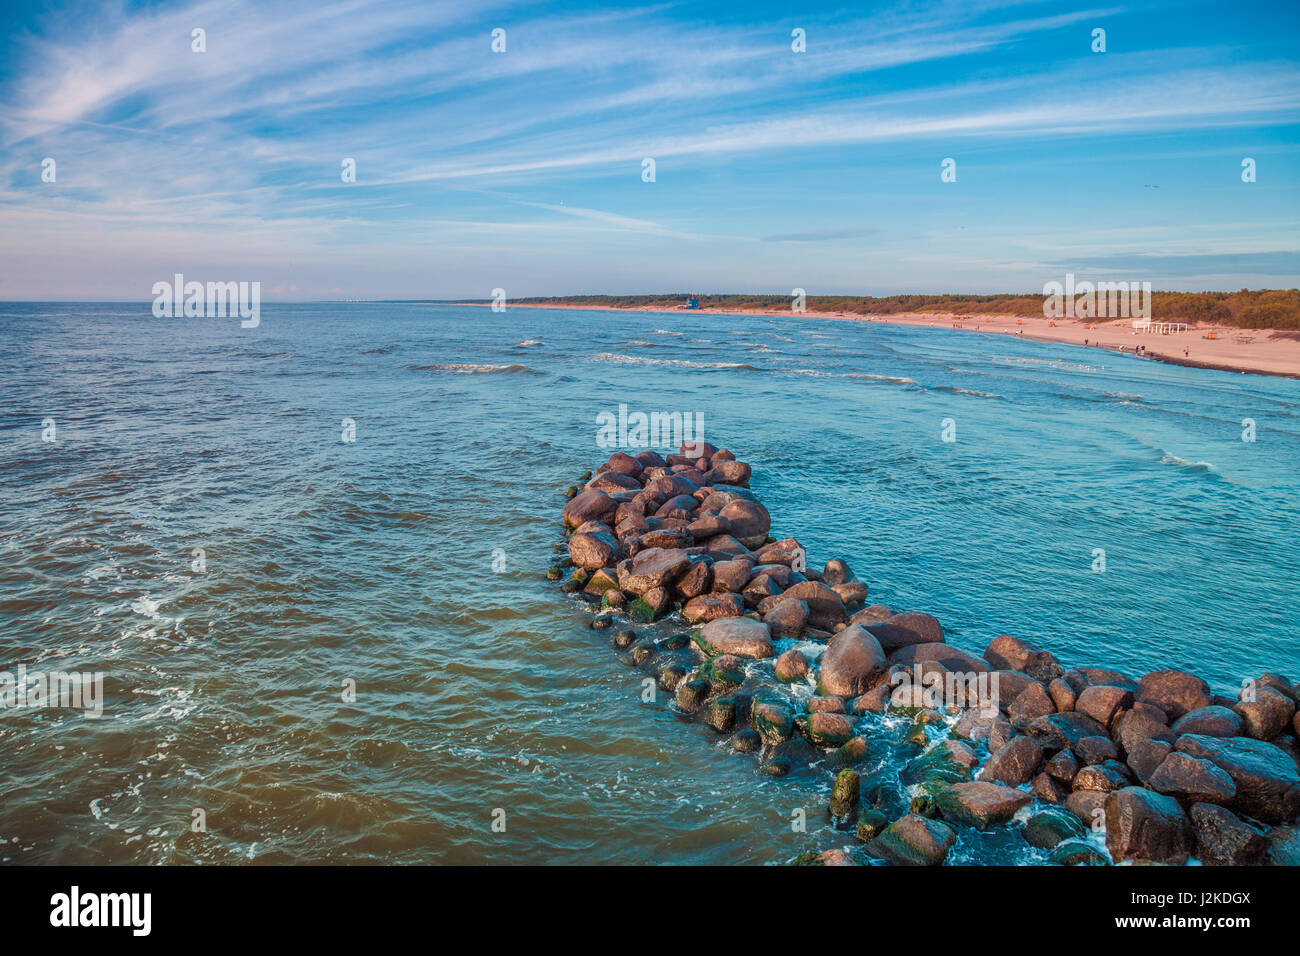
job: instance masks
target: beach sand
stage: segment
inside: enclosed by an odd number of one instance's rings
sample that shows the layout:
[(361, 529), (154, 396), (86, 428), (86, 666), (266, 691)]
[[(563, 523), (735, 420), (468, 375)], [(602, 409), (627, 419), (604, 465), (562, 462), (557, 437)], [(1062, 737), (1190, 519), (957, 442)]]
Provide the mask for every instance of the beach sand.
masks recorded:
[(1186, 332), (1166, 334), (1134, 331), (1129, 318), (1096, 324), (1077, 319), (1048, 319), (1041, 316), (969, 315), (914, 313), (875, 315), (840, 312), (792, 313), (786, 310), (669, 309), (645, 307), (619, 308), (604, 305), (511, 303), (510, 307), (589, 309), (593, 310), (658, 312), (679, 311), (686, 315), (699, 314), (826, 319), (956, 329), (987, 334), (1010, 335), (1041, 342), (1060, 342), (1109, 350), (1133, 353), (1138, 345), (1145, 346), (1147, 358), (1192, 367), (1300, 378), (1300, 332), (1263, 329), (1242, 329), (1229, 326), (1188, 325)]

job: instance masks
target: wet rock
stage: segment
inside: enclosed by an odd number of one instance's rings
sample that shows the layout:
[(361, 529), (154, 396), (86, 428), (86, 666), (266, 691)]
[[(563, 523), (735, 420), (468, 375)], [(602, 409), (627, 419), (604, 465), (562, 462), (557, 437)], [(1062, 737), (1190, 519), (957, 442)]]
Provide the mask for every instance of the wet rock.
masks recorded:
[(1105, 811), (1105, 806), (1108, 795), (1108, 791), (1092, 790), (1074, 790), (1064, 801), (1065, 808), (1078, 817), (1085, 827), (1097, 831), (1104, 829)]
[(1279, 826), (1272, 829), (1269, 833), (1269, 847), (1267, 851), (1265, 860), (1268, 865), (1277, 866), (1300, 866), (1300, 826)]
[(914, 665), (924, 663), (933, 663), (940, 664), (948, 670), (959, 673), (987, 673), (990, 669), (987, 663), (947, 644), (930, 643), (906, 646), (895, 651), (886, 658), (890, 664)]
[(736, 724), (736, 708), (735, 703), (731, 698), (723, 697), (715, 700), (710, 704), (704, 718), (706, 724), (719, 733), (729, 732)]
[(763, 617), (775, 639), (797, 639), (801, 636), (808, 618), (809, 611), (807, 606), (803, 601), (789, 598), (782, 598)]
[(847, 615), (841, 598), (832, 590), (820, 582), (805, 581), (794, 584), (783, 593), (785, 598), (803, 601), (809, 610), (808, 623), (815, 627), (834, 630), (835, 626), (847, 620)]
[(1080, 768), (1080, 764), (1073, 753), (1067, 749), (1059, 751), (1045, 763), (1044, 768), (1046, 773), (1059, 782), (1068, 786), (1072, 783)]
[(641, 486), (637, 479), (615, 472), (608, 471), (598, 474), (586, 484), (587, 490), (597, 490), (607, 493), (612, 493), (625, 490), (640, 490)]
[(1026, 733), (1036, 741), (1045, 751), (1052, 752), (1066, 748), (1073, 749), (1085, 737), (1106, 735), (1106, 729), (1093, 719), (1076, 711), (1063, 714), (1059, 713), (1036, 718), (1026, 725)]
[(686, 677), (688, 670), (683, 664), (669, 663), (659, 669), (656, 675), (656, 683), (659, 688), (667, 692), (673, 693)]
[(620, 649), (624, 649), (631, 646), (636, 640), (637, 636), (635, 631), (629, 628), (624, 628), (615, 631), (610, 639), (613, 646)]
[(1107, 792), (1125, 787), (1132, 782), (1131, 774), (1126, 766), (1114, 760), (1098, 764), (1085, 766), (1078, 771), (1072, 783), (1073, 790), (1078, 791), (1089, 790)]
[(873, 809), (866, 809), (860, 813), (855, 831), (857, 839), (865, 843), (869, 843), (882, 833), (889, 823), (883, 812)]
[(675, 592), (684, 599), (689, 600), (707, 594), (712, 590), (713, 582), (713, 572), (710, 563), (704, 559), (693, 563), (676, 581), (674, 586)]
[[(703, 542), (709, 555), (714, 558), (715, 562), (721, 562), (742, 557), (747, 557), (749, 553), (748, 549), (735, 537), (729, 534), (725, 534), (712, 537)], [(746, 579), (748, 576), (748, 569), (746, 569)], [(715, 575), (717, 570), (715, 565)]]
[(1109, 727), (1116, 716), (1123, 710), (1130, 709), (1135, 699), (1131, 692), (1121, 687), (1109, 685), (1090, 685), (1078, 695), (1074, 711), (1088, 715), (1104, 727)]
[(1110, 760), (1119, 760), (1118, 748), (1110, 738), (1099, 736), (1081, 738), (1076, 747), (1078, 756), (1084, 765), (1100, 764)]
[(724, 654), (712, 658), (696, 668), (693, 676), (708, 681), (714, 691), (729, 691), (741, 685), (747, 677), (742, 658), (729, 654)]
[(991, 756), (978, 775), (977, 780), (1004, 784), (1013, 787), (1017, 787), (1029, 781), (1033, 776), (1042, 759), (1042, 751), (1038, 744), (1028, 737), (1020, 736), (1011, 739)]
[(1048, 686), (1048, 692), (1058, 712), (1069, 712), (1074, 710), (1077, 698), (1075, 691), (1060, 677), (1050, 682)]
[(901, 773), (903, 782), (913, 784), (965, 782), (971, 780), (971, 770), (979, 762), (973, 750), (965, 744), (950, 740), (939, 744), (910, 761)]
[(1035, 719), (1055, 713), (1055, 706), (1043, 684), (1031, 680), (1022, 692), (1013, 699), (1007, 709), (1008, 716), (1014, 727), (1026, 726)]
[(986, 781), (973, 781), (962, 783), (950, 784), (934, 783), (926, 785), (925, 791), (934, 801), (936, 807), (945, 820), (982, 829), (1010, 820), (1019, 809), (1031, 801), (1030, 795), (1019, 790)]
[(1038, 799), (1051, 804), (1061, 803), (1069, 792), (1067, 788), (1044, 772), (1035, 776), (1031, 783), (1031, 793)]
[(1157, 722), (1142, 712), (1135, 710), (1122, 714), (1113, 727), (1113, 737), (1120, 745), (1126, 753), (1132, 753), (1137, 747), (1140, 740), (1147, 739), (1161, 741), (1172, 744), (1176, 738), (1175, 734), (1167, 727)]
[(1219, 737), (1232, 737), (1241, 735), (1242, 718), (1227, 707), (1210, 705), (1186, 713), (1174, 722), (1171, 729), (1175, 735), (1190, 734)]
[(676, 687), (675, 701), (677, 708), (686, 713), (693, 713), (701, 707), (711, 691), (711, 686), (707, 681), (699, 680), (689, 680), (681, 683)]
[(830, 801), (830, 811), (833, 817), (840, 818), (847, 818), (858, 804), (860, 793), (860, 775), (855, 770), (845, 769), (838, 773), (833, 784)]
[(851, 626), (845, 628), (831, 638), (823, 655), (818, 683), (819, 693), (840, 696), (856, 696), (868, 689), (874, 676), (885, 670), (885, 656), (875, 638), (860, 627)]
[(732, 617), (713, 620), (703, 626), (695, 637), (697, 645), (708, 654), (732, 654), (739, 657), (758, 659), (772, 657), (774, 652), (767, 627), (764, 623), (746, 617)]
[(601, 490), (589, 490), (580, 493), (569, 500), (562, 511), (563, 523), (569, 528), (576, 528), (591, 520), (607, 522), (613, 518), (617, 508), (616, 502)]
[(691, 567), (690, 557), (678, 549), (666, 549), (651, 548), (638, 552), (628, 563), (619, 565), (619, 583), (622, 590), (635, 594), (643, 594), (651, 589), (668, 587)]
[(763, 545), (770, 529), (771, 520), (767, 509), (757, 501), (738, 499), (727, 503), (718, 513), (730, 522), (733, 536), (748, 549)]
[(1220, 738), (1188, 734), (1178, 738), (1175, 749), (1189, 756), (1208, 761), (1227, 773), (1236, 787), (1237, 793), (1231, 805), (1232, 809), (1270, 824), (1290, 823), (1300, 812), (1300, 770), (1287, 752), (1270, 743), (1246, 737)]
[(600, 531), (592, 533), (576, 533), (570, 538), (568, 548), (569, 556), (575, 565), (590, 570), (600, 569), (612, 563), (618, 551), (618, 543), (610, 532)]
[(691, 623), (703, 623), (725, 618), (739, 618), (745, 609), (739, 595), (715, 592), (691, 598), (682, 609), (682, 618)]
[(889, 825), (867, 845), (868, 853), (898, 865), (911, 866), (937, 866), (943, 863), (956, 838), (954, 831), (944, 823), (909, 814)]
[(774, 663), (774, 673), (777, 679), (785, 683), (789, 683), (803, 679), (809, 670), (807, 659), (802, 653), (797, 650), (791, 649), (781, 654)]
[(893, 616), (893, 612), (887, 607), (883, 605), (875, 604), (857, 611), (849, 618), (849, 623), (863, 627), (884, 621)]
[(738, 731), (732, 736), (731, 745), (733, 750), (740, 753), (747, 753), (754, 752), (760, 749), (762, 745), (762, 738), (756, 730), (747, 728)]
[(1195, 836), (1195, 855), (1204, 865), (1219, 866), (1253, 866), (1262, 863), (1270, 845), (1268, 833), (1246, 823), (1224, 807), (1210, 803), (1197, 803), (1191, 807), (1189, 814)]
[(908, 612), (894, 615), (880, 622), (865, 625), (866, 629), (876, 637), (885, 653), (889, 654), (906, 646), (924, 644), (942, 644), (945, 640), (943, 628), (937, 619), (927, 614), (915, 612)]
[(635, 478), (641, 474), (644, 466), (638, 460), (623, 452), (616, 452), (610, 456), (607, 462), (609, 470)]
[(1090, 843), (1083, 841), (1071, 840), (1059, 844), (1050, 854), (1048, 862), (1053, 865), (1072, 866), (1082, 865), (1091, 866), (1105, 866), (1110, 865), (1110, 861)]
[(982, 657), (991, 664), (994, 669), (1008, 669), (1022, 672), (1045, 684), (1056, 678), (1061, 677), (1064, 670), (1054, 655), (1038, 649), (1024, 640), (1007, 635), (1000, 635), (991, 642)]
[(752, 565), (748, 559), (734, 559), (725, 561), (721, 561), (713, 563), (713, 590), (738, 593), (742, 591), (749, 578)]
[(1283, 693), (1269, 686), (1257, 686), (1255, 690), (1255, 701), (1241, 701), (1233, 708), (1242, 720), (1244, 735), (1260, 740), (1270, 740), (1283, 732), (1291, 723), (1296, 710), (1294, 701)]
[(769, 575), (759, 575), (748, 582), (742, 592), (745, 606), (752, 608), (758, 608), (763, 599), (782, 594), (782, 590)]
[(779, 702), (770, 700), (755, 700), (752, 709), (752, 719), (755, 729), (760, 735), (765, 744), (775, 745), (787, 740), (792, 736), (794, 728), (793, 714), (787, 706)]
[(1115, 862), (1130, 860), (1150, 860), (1155, 862), (1183, 864), (1190, 855), (1192, 844), (1189, 822), (1182, 808), (1175, 799), (1140, 787), (1128, 787), (1111, 792), (1107, 797), (1105, 805), (1106, 839), (1110, 855)]
[(847, 714), (844, 698), (829, 696), (814, 696), (807, 701), (807, 708), (810, 713), (820, 712), (829, 713)]
[(952, 732), (954, 736), (977, 742), (984, 742), (988, 740), (997, 719), (998, 715), (976, 709), (971, 709), (964, 712), (954, 726)]
[(1085, 829), (1076, 816), (1065, 809), (1053, 807), (1034, 813), (1026, 822), (1024, 833), (1025, 839), (1030, 845), (1040, 849), (1050, 850), (1067, 840), (1083, 840), (1086, 836)]
[(833, 713), (816, 712), (808, 714), (805, 726), (805, 735), (812, 745), (825, 748), (841, 746), (853, 737), (853, 721), (846, 715)]
[(671, 595), (664, 587), (656, 587), (648, 590), (632, 601), (629, 607), (629, 614), (633, 619), (645, 622), (651, 622), (658, 619), (668, 612), (672, 605)]
[(889, 706), (892, 690), (891, 686), (886, 683), (883, 682), (850, 702), (850, 711), (855, 714), (874, 713), (885, 713)]
[(1155, 705), (1165, 712), (1171, 720), (1176, 720), (1185, 714), (1211, 704), (1209, 687), (1203, 680), (1189, 673), (1173, 670), (1162, 670), (1145, 675), (1139, 682), (1135, 700)]
[(1156, 791), (1176, 798), (1185, 802), (1227, 805), (1233, 801), (1237, 788), (1226, 772), (1208, 761), (1190, 757), (1183, 753), (1175, 751), (1169, 754), (1149, 778), (1148, 785)]
[(1066, 672), (1061, 678), (1072, 688), (1077, 697), (1086, 687), (1096, 684), (1121, 687), (1136, 694), (1138, 687), (1137, 682), (1118, 672), (1100, 668), (1086, 668), (1074, 668)]
[(1172, 750), (1172, 745), (1164, 740), (1145, 738), (1138, 738), (1126, 754), (1125, 763), (1141, 783), (1148, 783), (1152, 775)]
[(594, 571), (584, 587), (585, 593), (596, 595), (602, 595), (608, 591), (617, 589), (617, 575), (608, 568), (603, 567)]

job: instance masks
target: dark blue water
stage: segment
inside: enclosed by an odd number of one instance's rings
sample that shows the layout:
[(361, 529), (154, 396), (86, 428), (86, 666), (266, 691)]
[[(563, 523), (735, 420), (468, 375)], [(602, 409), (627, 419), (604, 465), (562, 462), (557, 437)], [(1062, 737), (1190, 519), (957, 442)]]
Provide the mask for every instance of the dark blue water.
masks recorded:
[[(640, 673), (626, 669), (542, 575), (558, 537), (559, 491), (609, 453), (596, 447), (596, 414), (618, 408), (703, 412), (707, 439), (749, 461), (778, 536), (797, 534), (815, 563), (843, 555), (882, 604), (935, 613), (958, 646), (978, 653), (999, 632), (1034, 639), (1070, 665), (1195, 669), (1223, 693), (1266, 669), (1300, 677), (1292, 614), (1300, 577), (1300, 382), (1155, 364), (1127, 356), (948, 330), (817, 320), (396, 305), (267, 305), (255, 330), (228, 319), (154, 319), (148, 305), (0, 305), (5, 348), (0, 363), (0, 666), (104, 671), (106, 704), (99, 721), (62, 709), (0, 713), (0, 859), (19, 862), (353, 861), (424, 862), (776, 862), (845, 840), (818, 823), (792, 834), (791, 809), (825, 807), (821, 782), (759, 779), (752, 758), (732, 754), (707, 730), (640, 701)], [(984, 861), (997, 851), (970, 835), (955, 858)], [(1242, 442), (1242, 419), (1256, 421), (1257, 441)], [(956, 442), (941, 441), (942, 420), (954, 420)], [(355, 421), (356, 441), (342, 441), (343, 419)], [(206, 815), (206, 833), (190, 828), (196, 808)]]

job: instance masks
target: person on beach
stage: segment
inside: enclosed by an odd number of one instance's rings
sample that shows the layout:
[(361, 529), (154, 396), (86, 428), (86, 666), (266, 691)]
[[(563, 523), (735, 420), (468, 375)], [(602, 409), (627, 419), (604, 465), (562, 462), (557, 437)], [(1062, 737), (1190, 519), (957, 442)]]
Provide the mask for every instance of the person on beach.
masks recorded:
[(1189, 351), (1187, 347), (1185, 347), (1184, 350), (1184, 356), (1187, 357), (1189, 356)]

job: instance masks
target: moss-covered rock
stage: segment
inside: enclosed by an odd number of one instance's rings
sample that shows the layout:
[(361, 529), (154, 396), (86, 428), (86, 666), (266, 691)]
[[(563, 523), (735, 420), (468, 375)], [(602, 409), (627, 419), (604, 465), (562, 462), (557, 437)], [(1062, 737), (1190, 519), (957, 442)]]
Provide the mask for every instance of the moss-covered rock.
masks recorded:
[(1080, 820), (1072, 813), (1059, 807), (1050, 807), (1033, 814), (1026, 823), (1024, 833), (1026, 841), (1035, 847), (1049, 850), (1068, 840), (1082, 840), (1085, 836), (1085, 830)]
[(1111, 864), (1104, 854), (1091, 844), (1083, 841), (1068, 840), (1059, 844), (1050, 854), (1048, 862), (1055, 865), (1074, 866), (1078, 865), (1095, 866), (1106, 866)]
[(830, 800), (830, 811), (833, 817), (840, 818), (846, 818), (851, 814), (858, 804), (860, 791), (860, 776), (855, 770), (845, 769), (838, 773), (832, 788)]
[(888, 825), (888, 821), (884, 814), (877, 810), (867, 809), (861, 812), (857, 821), (856, 832), (857, 838), (864, 843), (868, 843), (875, 839)]

